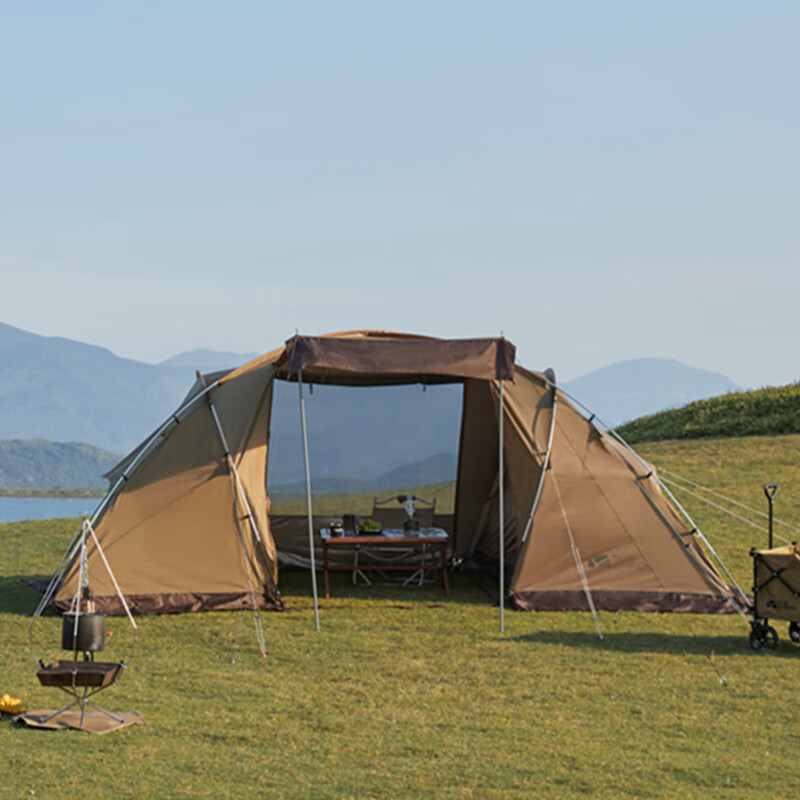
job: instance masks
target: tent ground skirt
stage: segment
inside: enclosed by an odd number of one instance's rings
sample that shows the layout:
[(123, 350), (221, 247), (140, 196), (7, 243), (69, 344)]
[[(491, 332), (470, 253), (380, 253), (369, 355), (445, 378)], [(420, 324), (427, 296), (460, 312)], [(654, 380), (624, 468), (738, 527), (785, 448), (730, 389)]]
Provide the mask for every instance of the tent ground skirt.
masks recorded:
[[(139, 614), (161, 614), (203, 611), (228, 611), (253, 609), (253, 596), (250, 592), (208, 593), (178, 592), (174, 593), (128, 594), (126, 598), (133, 612)], [(97, 611), (112, 616), (121, 616), (126, 613), (117, 596), (93, 596)], [(282, 610), (283, 606), (280, 602), (263, 594), (255, 593), (255, 599), (258, 610)], [(55, 605), (63, 610), (67, 610), (68, 605), (58, 601)]]
[[(593, 590), (592, 597), (597, 610), (612, 611), (681, 612), (694, 613), (735, 613), (738, 611), (728, 597), (677, 592), (649, 592)], [(590, 610), (584, 590), (557, 590), (555, 591), (532, 591), (511, 593), (511, 600), (517, 610), (536, 611), (545, 611)]]

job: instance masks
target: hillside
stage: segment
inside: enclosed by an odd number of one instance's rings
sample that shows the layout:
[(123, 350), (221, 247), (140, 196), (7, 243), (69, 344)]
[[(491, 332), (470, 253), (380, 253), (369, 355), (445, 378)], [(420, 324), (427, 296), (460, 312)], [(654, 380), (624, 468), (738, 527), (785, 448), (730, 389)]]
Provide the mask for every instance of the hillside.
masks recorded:
[[(454, 453), (437, 455), (390, 470), (371, 479), (358, 479), (343, 477), (312, 479), (312, 486), (315, 493), (338, 494), (368, 493), (371, 501), (375, 493), (400, 490), (411, 491), (415, 487), (437, 484), (449, 484), (454, 482), (457, 474), (457, 455)], [(272, 496), (305, 496), (306, 487), (304, 479), (285, 483), (270, 484), (270, 492)]]
[(0, 439), (20, 439), (43, 438), (55, 441), (87, 442), (97, 447), (122, 452), (133, 446), (175, 407), (187, 390), (185, 377), (171, 370), (117, 357), (107, 349), (62, 338), (37, 336), (0, 323)]
[[(635, 450), (657, 469), (661, 478), (709, 539), (743, 587), (748, 590), (752, 582), (752, 560), (748, 554), (751, 546), (767, 547), (766, 518), (768, 507), (763, 491), (764, 483), (773, 482), (779, 484), (774, 507), (775, 518), (800, 527), (800, 462), (797, 457), (800, 447), (800, 435), (781, 435), (641, 443)], [(775, 523), (776, 545), (800, 538), (797, 532)], [(726, 503), (719, 495), (730, 498), (755, 510), (754, 514), (741, 507)], [(725, 506), (737, 516), (723, 512), (718, 506)], [(717, 494), (703, 490), (697, 486), (706, 487)]]
[(40, 439), (29, 440), (10, 440), (0, 441), (0, 487), (59, 487), (64, 489), (107, 488), (107, 481), (101, 476), (119, 460), (119, 455), (86, 444), (52, 442)]
[(683, 405), (690, 402), (741, 389), (723, 374), (686, 365), (673, 359), (661, 358), (643, 358), (618, 362), (563, 384), (562, 387), (599, 417), (614, 426), (665, 409)]
[[(154, 430), (180, 403), (194, 379), (195, 370), (207, 372), (244, 363), (250, 355), (200, 350), (184, 353), (155, 366), (121, 358), (103, 348), (61, 338), (40, 336), (0, 323), (0, 440), (44, 438), (53, 441), (80, 441), (115, 452), (128, 452)], [(315, 480), (342, 477), (365, 481), (397, 467), (458, 449), (461, 386), (430, 387), (426, 392), (418, 386), (354, 390), (323, 386), (306, 395), (309, 440)], [(271, 483), (302, 480), (304, 475), (296, 385), (280, 383), (276, 387), (271, 436)]]
[(705, 400), (696, 401), (680, 408), (665, 411), (637, 419), (616, 429), (630, 444), (671, 439), (687, 439), (707, 437), (746, 436), (800, 433), (800, 382), (781, 387), (767, 387), (756, 390), (731, 393)]

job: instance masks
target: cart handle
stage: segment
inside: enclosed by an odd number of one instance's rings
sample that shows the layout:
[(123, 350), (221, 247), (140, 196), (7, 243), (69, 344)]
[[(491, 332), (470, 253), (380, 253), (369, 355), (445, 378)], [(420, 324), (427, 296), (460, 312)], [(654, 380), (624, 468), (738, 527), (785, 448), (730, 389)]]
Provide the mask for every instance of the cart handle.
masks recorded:
[(763, 488), (764, 488), (764, 493), (771, 505), (777, 492), (778, 487), (776, 483), (766, 483)]

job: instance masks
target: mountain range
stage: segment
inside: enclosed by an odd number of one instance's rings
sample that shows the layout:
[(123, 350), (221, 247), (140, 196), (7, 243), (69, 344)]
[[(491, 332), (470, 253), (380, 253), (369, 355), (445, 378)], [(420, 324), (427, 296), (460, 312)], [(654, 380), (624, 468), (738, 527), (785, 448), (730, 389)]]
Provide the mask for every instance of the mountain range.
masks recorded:
[[(121, 358), (104, 348), (58, 337), (44, 337), (0, 323), (0, 440), (45, 439), (57, 442), (81, 442), (115, 453), (128, 452), (176, 408), (194, 379), (195, 371), (209, 372), (245, 363), (256, 355), (203, 350), (181, 353), (157, 365)], [(402, 482), (413, 484), (453, 479), (459, 436), (460, 385), (424, 387), (416, 386), (361, 388), (318, 386), (306, 398), (310, 454), (315, 485), (348, 481), (354, 486), (372, 487), (381, 476), (396, 469), (404, 469)], [(738, 388), (726, 376), (687, 366), (671, 359), (642, 359), (614, 364), (562, 385), (605, 421), (614, 424)], [(271, 432), (270, 485), (290, 488), (304, 477), (296, 385), (277, 383)]]
[(674, 359), (660, 358), (644, 358), (618, 362), (563, 384), (562, 388), (586, 406), (601, 419), (613, 426), (666, 409), (684, 405), (690, 402), (742, 389), (723, 374), (688, 366)]

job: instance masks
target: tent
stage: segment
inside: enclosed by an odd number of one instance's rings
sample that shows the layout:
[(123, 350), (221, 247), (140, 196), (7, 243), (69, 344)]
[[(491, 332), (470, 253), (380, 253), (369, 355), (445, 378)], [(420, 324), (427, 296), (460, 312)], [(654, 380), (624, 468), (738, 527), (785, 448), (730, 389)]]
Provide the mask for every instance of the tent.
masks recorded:
[[(284, 543), (294, 547), (299, 525), (308, 528), (307, 552), (314, 566), (315, 522), (309, 485), (307, 516), (287, 520), (272, 517), (266, 478), (274, 381), (296, 381), (304, 427), (303, 388), (317, 383), (352, 386), (463, 383), (463, 401), (455, 511), (449, 527), (454, 555), (499, 565), (499, 595), (521, 609), (586, 609), (721, 612), (733, 610), (732, 591), (707, 556), (708, 542), (667, 496), (653, 469), (593, 419), (583, 416), (556, 386), (553, 372), (534, 373), (515, 364), (515, 346), (503, 338), (449, 340), (381, 331), (356, 331), (319, 336), (294, 336), (283, 346), (231, 371), (199, 377), (178, 410), (109, 474), (112, 487), (92, 518), (96, 534), (130, 604), (141, 613), (218, 609), (279, 607), (278, 556)], [(74, 596), (79, 573), (75, 547), (65, 555), (55, 602), (63, 607)], [(99, 610), (121, 613), (114, 587), (100, 577), (92, 589)], [(89, 548), (89, 564), (98, 554)]]

